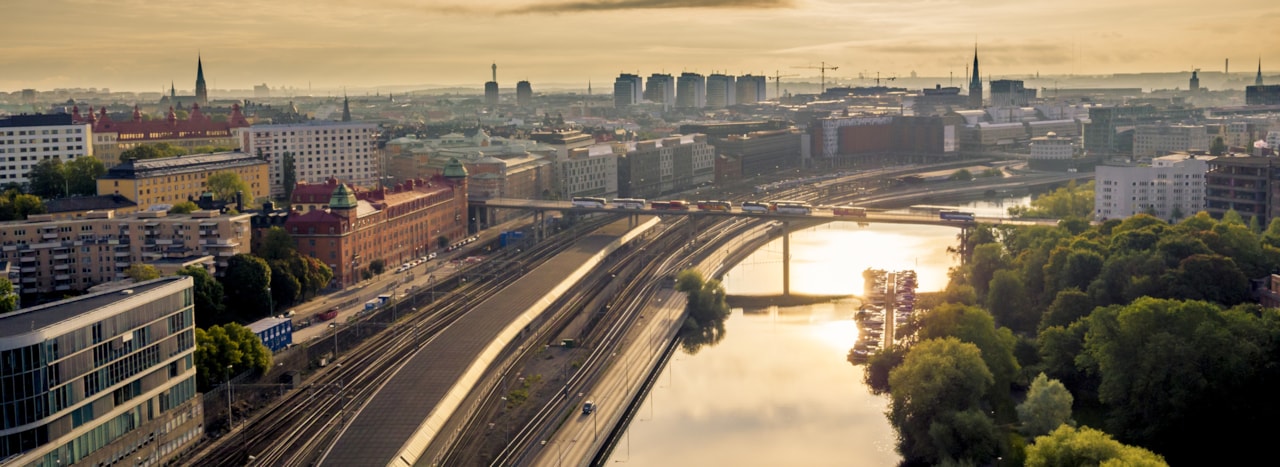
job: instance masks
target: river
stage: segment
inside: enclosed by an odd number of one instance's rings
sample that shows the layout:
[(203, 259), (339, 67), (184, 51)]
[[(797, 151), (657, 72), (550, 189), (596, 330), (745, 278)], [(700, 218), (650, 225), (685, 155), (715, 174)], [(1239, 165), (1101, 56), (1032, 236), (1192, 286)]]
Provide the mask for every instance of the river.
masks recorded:
[[(850, 300), (817, 305), (753, 310), (733, 309), (723, 340), (692, 355), (677, 351), (614, 451), (608, 464), (683, 466), (729, 465), (742, 466), (895, 466), (902, 457), (894, 450), (895, 434), (886, 417), (888, 397), (871, 395), (863, 382), (863, 369), (847, 363), (846, 356), (858, 336), (852, 317), (859, 303)], [(948, 269), (957, 263), (946, 247), (956, 245), (957, 229), (949, 227), (876, 224), (864, 226), (839, 221), (792, 234), (792, 291), (807, 294), (862, 294), (862, 270), (869, 268), (917, 270), (920, 291), (937, 291), (945, 287)], [(756, 251), (722, 278), (729, 295), (756, 295), (781, 293), (781, 239)], [(998, 203), (971, 203), (961, 208), (985, 215), (998, 215), (1008, 205), (1028, 203), (1027, 197)]]

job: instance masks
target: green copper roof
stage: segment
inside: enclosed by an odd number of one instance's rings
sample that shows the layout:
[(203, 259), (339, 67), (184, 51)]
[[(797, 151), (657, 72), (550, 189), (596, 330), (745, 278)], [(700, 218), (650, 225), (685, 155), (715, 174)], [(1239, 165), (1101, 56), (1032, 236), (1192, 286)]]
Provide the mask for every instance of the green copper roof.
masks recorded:
[(445, 167), (442, 175), (447, 178), (464, 178), (468, 176), (468, 174), (464, 166), (459, 162), (457, 158), (452, 158)]
[(330, 209), (355, 209), (357, 206), (357, 201), (353, 192), (349, 190), (345, 184), (339, 184), (337, 188), (333, 191), (329, 204)]

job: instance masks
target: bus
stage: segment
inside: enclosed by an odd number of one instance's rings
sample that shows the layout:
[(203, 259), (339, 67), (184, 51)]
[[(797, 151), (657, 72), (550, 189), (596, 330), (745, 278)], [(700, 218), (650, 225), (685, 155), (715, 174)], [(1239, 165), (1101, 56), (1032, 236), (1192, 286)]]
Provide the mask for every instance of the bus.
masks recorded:
[(646, 204), (646, 199), (628, 198), (616, 198), (612, 201), (616, 209), (643, 209)]
[(970, 212), (956, 211), (941, 211), (939, 214), (941, 220), (958, 221), (967, 221), (971, 222), (975, 220), (974, 214)]
[(741, 204), (741, 208), (742, 212), (752, 212), (763, 213), (769, 211), (769, 205), (761, 202), (755, 202), (749, 201)]
[(832, 208), (833, 216), (866, 217), (866, 210), (865, 208), (849, 206), (838, 206)]
[(782, 214), (795, 214), (808, 215), (812, 213), (812, 208), (808, 203), (800, 201), (775, 201), (770, 204), (770, 210)]
[(594, 197), (574, 197), (572, 200), (572, 206), (580, 208), (604, 208), (607, 202), (604, 198)]
[(709, 201), (705, 200), (701, 200), (697, 202), (697, 209), (705, 211), (732, 211), (732, 203), (728, 201), (713, 200)]
[(688, 210), (689, 206), (687, 202), (682, 200), (670, 200), (668, 201), (654, 201), (650, 203), (650, 208), (654, 210)]

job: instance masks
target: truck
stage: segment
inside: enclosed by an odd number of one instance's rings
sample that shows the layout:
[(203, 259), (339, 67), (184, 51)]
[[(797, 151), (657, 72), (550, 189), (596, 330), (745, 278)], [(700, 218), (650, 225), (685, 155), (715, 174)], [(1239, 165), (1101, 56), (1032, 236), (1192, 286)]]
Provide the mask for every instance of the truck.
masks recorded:
[(385, 304), (389, 303), (392, 298), (392, 294), (382, 294), (377, 296), (376, 302), (377, 302), (375, 306), (385, 305)]
[(380, 304), (379, 300), (375, 298), (376, 299), (371, 299), (364, 304), (363, 310), (366, 311), (372, 310), (378, 307)]

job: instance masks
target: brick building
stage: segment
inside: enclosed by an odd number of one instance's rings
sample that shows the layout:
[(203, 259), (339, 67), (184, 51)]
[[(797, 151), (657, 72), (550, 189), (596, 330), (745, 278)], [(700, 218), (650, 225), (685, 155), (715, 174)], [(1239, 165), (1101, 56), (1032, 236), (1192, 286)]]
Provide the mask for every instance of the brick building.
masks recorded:
[(235, 128), (248, 127), (249, 123), (242, 113), (238, 103), (232, 105), (231, 111), (224, 121), (216, 121), (202, 112), (199, 103), (193, 103), (188, 119), (180, 120), (173, 106), (169, 108), (164, 120), (144, 120), (140, 109), (136, 105), (131, 119), (127, 121), (114, 121), (108, 116), (104, 105), (96, 115), (92, 106), (86, 116), (81, 115), (78, 106), (73, 107), (72, 119), (79, 123), (88, 123), (92, 128), (93, 155), (109, 167), (120, 162), (119, 157), (123, 151), (145, 144), (167, 143), (191, 151), (198, 147), (206, 146), (238, 148), (240, 143), (234, 132)]
[(467, 172), (455, 159), (442, 175), (426, 179), (410, 179), (389, 188), (367, 191), (352, 188), (333, 178), (322, 184), (298, 183), (291, 200), (295, 210), (284, 223), (285, 230), (293, 236), (300, 253), (318, 258), (331, 266), (337, 285), (346, 286), (359, 282), (361, 271), (366, 269), (372, 261), (381, 259), (390, 268), (439, 248), (441, 237), (448, 244), (467, 235)]

